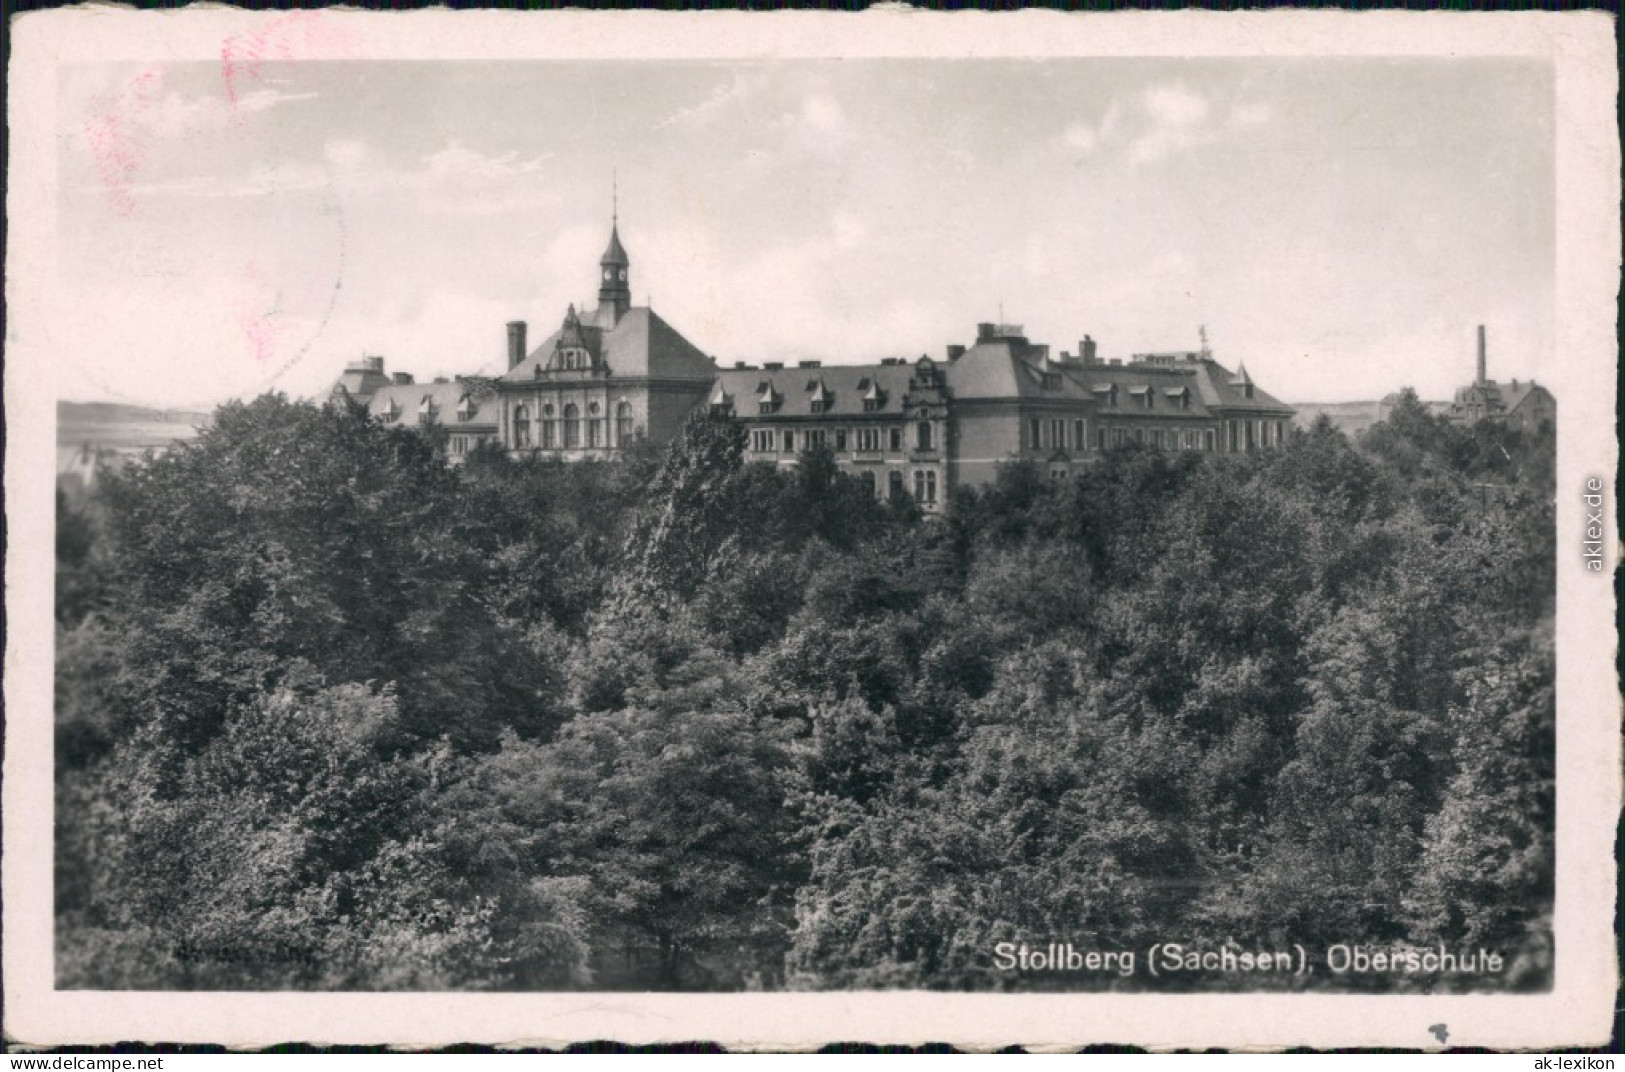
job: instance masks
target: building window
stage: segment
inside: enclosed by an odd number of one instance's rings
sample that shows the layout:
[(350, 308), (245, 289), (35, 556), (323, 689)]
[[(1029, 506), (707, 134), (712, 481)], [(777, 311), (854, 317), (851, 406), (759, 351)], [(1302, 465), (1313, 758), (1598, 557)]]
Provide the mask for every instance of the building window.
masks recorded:
[(1205, 451), (1214, 453), (1216, 444), (1215, 439), (1215, 432), (1211, 429), (1207, 429), (1203, 432)]
[(920, 421), (917, 426), (917, 450), (923, 452), (934, 450), (932, 424), (928, 421)]
[(821, 414), (827, 411), (828, 406), (828, 402), (820, 400), (815, 400), (810, 403), (810, 411), (815, 414)]
[(901, 428), (891, 428), (889, 438), (890, 450), (894, 452), (900, 452), (902, 449), (902, 442), (903, 434)]
[(810, 450), (820, 448), (824, 446), (826, 439), (826, 434), (824, 430), (820, 429), (808, 430), (805, 436), (805, 448)]
[(1284, 421), (1277, 420), (1275, 423), (1275, 445), (1279, 446), (1283, 443), (1284, 435)]
[(1051, 419), (1050, 424), (1050, 430), (1051, 446), (1056, 449), (1065, 449), (1065, 419)]
[(1245, 442), (1246, 449), (1251, 451), (1255, 446), (1254, 422), (1250, 421), (1244, 421)]
[(1062, 389), (1062, 377), (1060, 373), (1056, 372), (1044, 372), (1042, 375), (1042, 385), (1045, 390), (1051, 390), (1053, 391)]
[(1098, 437), (1098, 449), (1103, 452), (1108, 448), (1108, 430), (1103, 427), (1098, 429), (1097, 435)]
[(531, 423), (527, 406), (521, 403), (515, 407), (513, 413), (514, 441), (516, 448), (528, 448), (531, 444)]
[(864, 412), (875, 412), (881, 409), (881, 403), (879, 399), (875, 398), (865, 398), (863, 401), (863, 408)]
[(838, 453), (844, 453), (847, 448), (847, 433), (845, 429), (837, 429), (834, 435), (834, 450)]
[(588, 405), (587, 436), (587, 445), (594, 448), (601, 447), (603, 443), (603, 421), (600, 415), (600, 408), (598, 402), (593, 402)]
[(1074, 419), (1073, 426), (1073, 439), (1074, 449), (1081, 451), (1086, 450), (1088, 445), (1087, 424), (1084, 418)]
[(1049, 472), (1051, 482), (1058, 484), (1064, 481), (1067, 475), (1067, 470), (1063, 467), (1052, 467)]
[(877, 484), (875, 472), (872, 470), (864, 470), (859, 477), (871, 499), (877, 494)]
[(565, 405), (563, 411), (563, 445), (565, 449), (574, 449), (579, 448), (581, 441), (581, 423), (579, 409), (573, 402)]
[(937, 480), (937, 473), (933, 470), (915, 470), (914, 475), (914, 496), (917, 502), (927, 505), (935, 504), (936, 500)]
[(753, 451), (760, 453), (771, 453), (773, 449), (773, 434), (771, 430), (763, 429), (753, 430)]
[(633, 412), (629, 402), (623, 401), (617, 404), (616, 413), (616, 434), (617, 444), (621, 445), (630, 442), (634, 435)]
[(888, 475), (888, 496), (890, 500), (895, 501), (901, 498), (904, 493), (904, 480), (901, 472), (897, 470), (891, 470)]
[(794, 443), (795, 441), (794, 432), (791, 430), (784, 430), (782, 434), (782, 450), (786, 453), (793, 453), (795, 449)]
[(1029, 448), (1035, 450), (1040, 449), (1041, 421), (1037, 418), (1031, 418), (1029, 421)]

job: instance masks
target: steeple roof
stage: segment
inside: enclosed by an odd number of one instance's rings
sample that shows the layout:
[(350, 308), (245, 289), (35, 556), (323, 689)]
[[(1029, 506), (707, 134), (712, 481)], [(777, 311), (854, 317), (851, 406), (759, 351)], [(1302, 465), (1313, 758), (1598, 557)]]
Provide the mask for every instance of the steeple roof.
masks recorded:
[(618, 236), (618, 222), (612, 222), (612, 230), (608, 246), (601, 258), (600, 265), (625, 267), (629, 266), (629, 258)]

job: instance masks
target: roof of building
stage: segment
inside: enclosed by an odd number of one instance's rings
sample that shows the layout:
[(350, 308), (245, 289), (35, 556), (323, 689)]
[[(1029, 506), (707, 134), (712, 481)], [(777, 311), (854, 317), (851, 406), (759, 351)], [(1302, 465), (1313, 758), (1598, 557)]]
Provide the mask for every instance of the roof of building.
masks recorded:
[[(1065, 365), (1052, 363), (1047, 360), (1047, 348), (1034, 346), (1020, 336), (1004, 336), (979, 341), (946, 365), (946, 382), (957, 399), (1064, 399), (1085, 400), (1090, 397), (1088, 386), (1064, 374)], [(1046, 373), (1053, 377), (1046, 388)]]
[(341, 388), (353, 399), (364, 402), (378, 389), (391, 383), (390, 377), (382, 371), (382, 360), (375, 358), (350, 363), (335, 384), (331, 393), (336, 393)]
[(514, 383), (536, 379), (538, 370), (547, 370), (552, 356), (562, 341), (571, 346), (578, 331), (582, 345), (607, 367), (612, 376), (711, 380), (716, 374), (715, 362), (647, 307), (632, 307), (608, 328), (601, 326), (607, 318), (602, 308), (571, 329), (569, 337), (564, 327), (550, 335), (534, 348), (527, 357), (502, 377), (503, 382)]
[(914, 370), (911, 365), (900, 363), (806, 367), (725, 369), (716, 373), (716, 384), (725, 397), (719, 401), (714, 388), (710, 403), (730, 405), (741, 418), (760, 413), (760, 403), (772, 398), (774, 416), (812, 416), (814, 402), (822, 400), (826, 406), (818, 411), (819, 416), (844, 416), (879, 413), (897, 416), (903, 413), (902, 403)]
[(1485, 408), (1495, 414), (1510, 414), (1538, 392), (1549, 398), (1551, 393), (1533, 380), (1522, 381), (1516, 380), (1510, 382), (1488, 381), (1470, 384), (1456, 390), (1453, 406), (1464, 407), (1476, 402), (1483, 404)]
[(609, 243), (601, 259), (600, 263), (604, 265), (616, 265), (624, 267), (629, 266), (629, 258), (618, 236), (618, 221), (612, 224), (612, 230)]
[(430, 421), (456, 428), (494, 429), (497, 424), (498, 402), (488, 380), (456, 380), (447, 382), (391, 384), (376, 391), (367, 403), (368, 412), (390, 426), (411, 426), (424, 422), (420, 419), (427, 414)]
[(1152, 390), (1164, 397), (1177, 398), (1182, 388), (1190, 391), (1190, 404), (1182, 411), (1197, 415), (1230, 408), (1291, 414), (1293, 409), (1257, 387), (1243, 364), (1233, 373), (1211, 358), (1195, 353), (1179, 355), (1180, 360), (1134, 361), (1127, 364), (1070, 360), (1051, 362), (1046, 347), (1034, 346), (1019, 336), (983, 338), (947, 365), (947, 381), (956, 399), (996, 398), (1007, 399), (1092, 399), (1112, 409), (1113, 387), (1117, 389), (1116, 409), (1130, 410), (1124, 395), (1143, 395)]

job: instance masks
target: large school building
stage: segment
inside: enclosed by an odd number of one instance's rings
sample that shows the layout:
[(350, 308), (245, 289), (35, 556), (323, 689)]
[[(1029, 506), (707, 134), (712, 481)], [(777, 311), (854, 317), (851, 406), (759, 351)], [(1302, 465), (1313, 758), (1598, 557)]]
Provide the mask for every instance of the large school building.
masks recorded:
[(738, 418), (747, 428), (747, 460), (790, 466), (806, 447), (827, 446), (843, 469), (884, 497), (906, 491), (926, 510), (941, 508), (953, 486), (990, 483), (1003, 463), (1030, 459), (1059, 480), (1115, 446), (1133, 442), (1168, 450), (1240, 453), (1277, 448), (1285, 439), (1293, 410), (1257, 387), (1243, 365), (1231, 372), (1204, 350), (1136, 354), (1125, 360), (1100, 358), (1095, 341), (1086, 335), (1072, 353), (1029, 341), (1019, 324), (980, 323), (970, 344), (948, 346), (940, 359), (887, 357), (866, 365), (826, 365), (816, 361), (719, 364), (648, 308), (632, 305), (629, 258), (614, 223), (600, 264), (597, 307), (567, 310), (558, 328), (532, 347), (526, 321), (507, 324), (506, 372), (497, 377), (461, 377), (420, 384), (404, 373), (386, 374), (382, 357), (367, 357), (347, 368), (334, 389), (363, 404), (382, 422), (444, 426), (453, 460), (490, 441), (516, 456), (541, 455), (569, 459), (608, 457), (639, 437), (662, 443), (673, 438), (688, 415), (700, 406)]

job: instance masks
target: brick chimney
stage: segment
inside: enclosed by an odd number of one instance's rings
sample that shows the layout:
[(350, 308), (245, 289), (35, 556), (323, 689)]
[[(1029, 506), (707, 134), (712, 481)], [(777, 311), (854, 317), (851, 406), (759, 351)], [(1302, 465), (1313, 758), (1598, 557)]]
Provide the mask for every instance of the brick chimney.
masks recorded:
[(1090, 335), (1085, 335), (1079, 344), (1079, 357), (1082, 363), (1088, 365), (1095, 365), (1097, 357), (1096, 343)]
[(527, 325), (525, 321), (508, 321), (507, 328), (508, 365), (510, 369), (518, 365), (525, 358)]
[(1481, 324), (1477, 328), (1477, 383), (1481, 385), (1487, 383), (1487, 368), (1486, 335), (1485, 326)]

